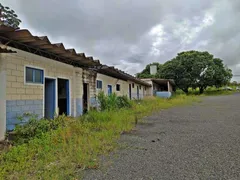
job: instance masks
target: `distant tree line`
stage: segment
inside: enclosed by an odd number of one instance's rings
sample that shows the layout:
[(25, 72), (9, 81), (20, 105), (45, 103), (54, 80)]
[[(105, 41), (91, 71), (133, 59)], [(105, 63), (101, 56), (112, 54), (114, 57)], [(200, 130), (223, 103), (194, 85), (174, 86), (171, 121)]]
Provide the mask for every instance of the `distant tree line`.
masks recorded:
[[(223, 60), (216, 58), (208, 52), (189, 51), (179, 53), (174, 59), (170, 60), (163, 64), (154, 63), (147, 65), (145, 69), (141, 72), (136, 75), (139, 78), (156, 78), (173, 79), (177, 87), (182, 90), (186, 93), (188, 93), (189, 88), (195, 89), (199, 88), (200, 93), (203, 93), (206, 88), (210, 86), (214, 86), (218, 88), (223, 86), (229, 84), (232, 77), (232, 70), (227, 67), (223, 62)], [(157, 72), (154, 76), (150, 74), (150, 67), (152, 64), (157, 65)]]

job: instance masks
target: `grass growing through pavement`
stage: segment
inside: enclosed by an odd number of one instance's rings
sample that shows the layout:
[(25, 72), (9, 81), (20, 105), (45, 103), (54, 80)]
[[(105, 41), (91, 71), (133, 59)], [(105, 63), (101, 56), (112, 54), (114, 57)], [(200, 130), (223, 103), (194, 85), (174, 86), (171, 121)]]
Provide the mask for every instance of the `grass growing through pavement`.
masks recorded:
[(131, 130), (134, 126), (136, 117), (141, 118), (148, 115), (157, 110), (169, 108), (174, 106), (187, 104), (197, 100), (197, 97), (183, 95), (179, 95), (170, 99), (149, 98), (142, 101), (134, 102), (130, 109), (113, 110), (100, 112), (92, 111), (80, 118), (76, 119), (65, 117), (66, 122), (65, 126), (42, 134), (42, 135), (32, 139), (27, 143), (19, 145), (13, 147), (7, 152), (0, 154), (0, 179), (76, 179), (84, 169), (93, 168), (98, 168), (99, 165), (98, 156), (106, 154), (114, 150), (117, 140), (122, 132)]

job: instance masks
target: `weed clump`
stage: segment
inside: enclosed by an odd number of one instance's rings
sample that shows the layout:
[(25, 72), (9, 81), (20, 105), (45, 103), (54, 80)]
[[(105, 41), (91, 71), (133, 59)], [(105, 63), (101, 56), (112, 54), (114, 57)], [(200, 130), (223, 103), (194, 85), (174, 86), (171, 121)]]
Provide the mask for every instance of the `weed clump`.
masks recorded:
[(132, 107), (132, 103), (131, 102), (128, 98), (127, 96), (118, 96), (114, 93), (110, 95), (106, 95), (102, 92), (100, 92), (97, 97), (100, 110), (103, 111), (108, 110), (108, 111), (120, 109), (125, 108), (130, 108)]

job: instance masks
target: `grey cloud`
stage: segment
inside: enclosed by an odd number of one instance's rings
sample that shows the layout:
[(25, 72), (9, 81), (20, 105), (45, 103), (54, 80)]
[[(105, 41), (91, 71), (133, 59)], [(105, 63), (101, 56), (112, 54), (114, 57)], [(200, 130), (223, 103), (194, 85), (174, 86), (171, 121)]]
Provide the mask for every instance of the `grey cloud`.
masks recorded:
[[(240, 40), (240, 25), (238, 22), (240, 15), (240, 2), (236, 0), (199, 0), (128, 0), (115, 1), (111, 0), (76, 0), (68, 1), (44, 0), (40, 1), (26, 0), (3, 0), (3, 4), (7, 4), (17, 11), (27, 26), (36, 31), (49, 36), (55, 41), (61, 41), (75, 48), (80, 52), (84, 52), (88, 55), (101, 60), (104, 64), (115, 65), (119, 68), (132, 74), (140, 71), (147, 64), (154, 61), (162, 63), (174, 57), (179, 51), (192, 49), (203, 50), (207, 50), (217, 56), (225, 60), (225, 63), (232, 67), (239, 63), (240, 50), (238, 51)], [(198, 29), (203, 24), (203, 20), (207, 13), (213, 14), (214, 24)], [(149, 34), (150, 30), (160, 24), (163, 26), (164, 34), (160, 37)], [(240, 68), (233, 68), (236, 72)], [(162, 41), (154, 44), (157, 40)], [(152, 53), (155, 49), (155, 54)]]

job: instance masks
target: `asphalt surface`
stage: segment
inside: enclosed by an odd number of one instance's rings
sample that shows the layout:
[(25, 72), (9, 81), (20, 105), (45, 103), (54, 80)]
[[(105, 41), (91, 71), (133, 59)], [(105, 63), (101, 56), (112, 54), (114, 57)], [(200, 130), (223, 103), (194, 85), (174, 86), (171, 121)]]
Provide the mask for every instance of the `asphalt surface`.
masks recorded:
[(203, 101), (190, 106), (178, 107), (162, 111), (146, 118), (146, 122), (138, 125), (137, 130), (131, 133), (123, 135), (119, 143), (121, 147), (119, 150), (108, 157), (103, 157), (102, 162), (103, 164), (99, 170), (91, 170), (85, 171), (84, 179), (95, 180), (126, 180), (130, 179), (137, 180), (148, 180), (152, 179), (161, 180), (196, 180), (200, 179), (207, 180), (215, 179), (218, 180), (222, 179), (231, 180), (240, 180), (240, 94), (225, 96), (219, 96), (203, 98)]

